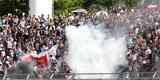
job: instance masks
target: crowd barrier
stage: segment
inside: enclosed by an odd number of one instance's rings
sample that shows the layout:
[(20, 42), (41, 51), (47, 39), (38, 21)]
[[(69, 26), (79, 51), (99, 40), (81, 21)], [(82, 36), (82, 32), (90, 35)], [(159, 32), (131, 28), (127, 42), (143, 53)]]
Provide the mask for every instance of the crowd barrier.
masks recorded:
[[(49, 78), (42, 79), (45, 80), (160, 80), (160, 72), (126, 72), (124, 73), (76, 73), (64, 74), (66, 73), (51, 74)], [(0, 79), (3, 80), (35, 80), (35, 79), (34, 77), (33, 79), (31, 74), (6, 74)], [(55, 78), (55, 74), (57, 76), (57, 75), (61, 76), (60, 75), (64, 77), (56, 77)], [(103, 79), (102, 77), (103, 75)]]

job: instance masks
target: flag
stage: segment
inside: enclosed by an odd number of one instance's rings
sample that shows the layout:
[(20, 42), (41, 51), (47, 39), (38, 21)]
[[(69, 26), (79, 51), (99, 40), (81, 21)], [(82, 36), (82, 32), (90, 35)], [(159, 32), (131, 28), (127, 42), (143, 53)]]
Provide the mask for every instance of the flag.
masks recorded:
[(48, 58), (47, 54), (43, 55), (42, 55), (35, 57), (36, 65), (38, 68), (44, 68), (48, 67)]
[(25, 55), (20, 58), (22, 62), (25, 62), (30, 63), (34, 60), (33, 59), (32, 55)]

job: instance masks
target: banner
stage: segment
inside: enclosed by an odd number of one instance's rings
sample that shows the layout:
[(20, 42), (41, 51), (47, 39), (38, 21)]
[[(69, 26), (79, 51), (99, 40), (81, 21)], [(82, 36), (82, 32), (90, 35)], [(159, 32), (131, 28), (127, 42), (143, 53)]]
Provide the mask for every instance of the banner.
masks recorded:
[(44, 68), (48, 67), (48, 59), (47, 54), (43, 55), (40, 56), (36, 57), (35, 58), (36, 66), (39, 68)]
[(30, 63), (34, 60), (33, 59), (32, 55), (25, 55), (20, 58), (22, 62), (25, 62)]

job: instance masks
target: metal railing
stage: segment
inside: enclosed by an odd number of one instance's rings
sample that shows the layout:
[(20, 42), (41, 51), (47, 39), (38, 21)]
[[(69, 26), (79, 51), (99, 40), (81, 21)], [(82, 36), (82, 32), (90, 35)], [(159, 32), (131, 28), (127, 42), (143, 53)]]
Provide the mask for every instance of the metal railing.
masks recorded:
[[(63, 73), (52, 74), (49, 76), (50, 77), (42, 80), (160, 80), (160, 72), (126, 72), (124, 73), (67, 73), (69, 74)], [(8, 80), (8, 79), (12, 80), (12, 76), (20, 76), (23, 78), (19, 79), (18, 78), (16, 79), (17, 78), (13, 79), (14, 80), (33, 80), (36, 78), (33, 78), (31, 74), (7, 74), (7, 72), (5, 72), (5, 74), (2, 80)], [(55, 77), (57, 76), (64, 76), (62, 77)], [(103, 79), (102, 77), (103, 75)]]

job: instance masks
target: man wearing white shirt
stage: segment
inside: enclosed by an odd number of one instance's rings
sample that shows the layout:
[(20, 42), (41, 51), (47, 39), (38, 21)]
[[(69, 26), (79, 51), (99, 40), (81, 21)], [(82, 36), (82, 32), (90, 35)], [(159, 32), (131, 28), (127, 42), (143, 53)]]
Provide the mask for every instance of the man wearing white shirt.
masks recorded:
[(21, 28), (22, 26), (24, 29), (25, 25), (25, 22), (26, 24), (25, 18), (21, 18), (23, 19), (20, 21)]
[(12, 44), (11, 40), (8, 40), (7, 43), (7, 47), (8, 49), (12, 49)]
[(50, 55), (56, 56), (57, 54), (57, 52), (56, 51), (58, 46), (57, 45), (53, 45), (55, 46), (52, 46), (50, 50), (47, 52), (49, 52), (49, 56)]

